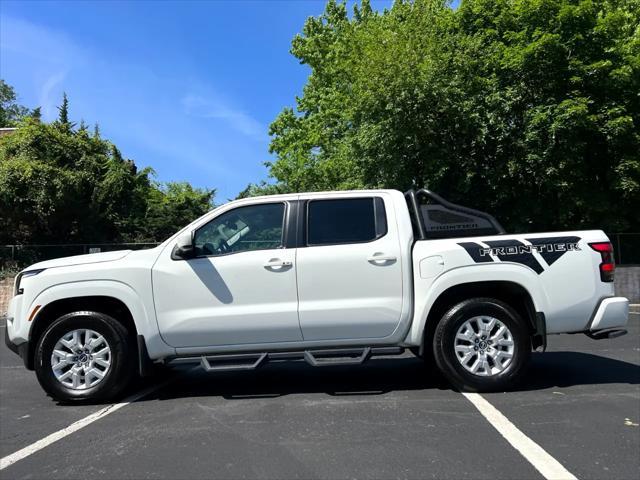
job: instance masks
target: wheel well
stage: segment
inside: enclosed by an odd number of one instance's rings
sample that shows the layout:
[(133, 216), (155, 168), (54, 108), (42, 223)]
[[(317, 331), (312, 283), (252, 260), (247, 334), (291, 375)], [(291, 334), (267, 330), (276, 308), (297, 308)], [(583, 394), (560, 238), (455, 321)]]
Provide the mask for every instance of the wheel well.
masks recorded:
[(444, 291), (435, 301), (428, 314), (425, 326), (423, 341), (421, 348), (421, 355), (424, 351), (424, 346), (429, 345), (438, 323), (447, 310), (454, 305), (469, 298), (480, 297), (488, 297), (500, 300), (509, 305), (523, 318), (527, 321), (532, 336), (537, 334), (544, 335), (544, 332), (539, 332), (536, 311), (531, 297), (528, 291), (517, 283), (505, 281), (488, 281), (486, 282), (474, 282), (456, 285)]
[(112, 317), (125, 326), (130, 335), (134, 346), (136, 341), (137, 331), (133, 317), (127, 306), (121, 301), (115, 298), (106, 296), (87, 296), (85, 297), (74, 297), (57, 300), (43, 307), (38, 313), (33, 321), (33, 326), (30, 335), (29, 348), (27, 362), (27, 368), (33, 370), (34, 366), (35, 352), (36, 346), (40, 338), (49, 325), (58, 318), (67, 313), (86, 310), (94, 311), (106, 314)]

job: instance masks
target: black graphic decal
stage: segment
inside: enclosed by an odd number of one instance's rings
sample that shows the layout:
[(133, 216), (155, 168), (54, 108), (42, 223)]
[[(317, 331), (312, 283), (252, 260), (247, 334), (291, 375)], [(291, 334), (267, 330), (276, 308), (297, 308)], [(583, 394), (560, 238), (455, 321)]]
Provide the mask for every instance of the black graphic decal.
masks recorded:
[(496, 240), (494, 241), (486, 241), (484, 242), (492, 248), (488, 249), (481, 249), (480, 254), (484, 257), (489, 257), (489, 252), (498, 256), (501, 261), (509, 261), (523, 264), (533, 269), (538, 274), (542, 273), (544, 269), (531, 253), (532, 246), (528, 246), (517, 240)]
[(476, 243), (472, 242), (462, 242), (457, 244), (464, 248), (471, 257), (476, 263), (493, 262), (491, 255), (486, 255), (482, 256), (480, 252), (484, 249), (482, 246)]
[(493, 262), (492, 256), (496, 256), (502, 261), (510, 261), (523, 264), (529, 267), (539, 274), (543, 272), (544, 268), (532, 253), (537, 252), (542, 256), (546, 263), (550, 266), (568, 251), (580, 251), (578, 243), (582, 238), (571, 236), (563, 237), (550, 237), (526, 239), (532, 245), (527, 245), (515, 239), (482, 241), (489, 247), (483, 246), (474, 242), (463, 242), (457, 244), (463, 247), (476, 263)]
[(525, 239), (536, 247), (536, 252), (537, 250), (549, 266), (550, 266), (563, 255), (568, 251), (580, 250), (577, 244), (581, 237), (567, 236), (565, 237), (550, 237), (529, 239)]

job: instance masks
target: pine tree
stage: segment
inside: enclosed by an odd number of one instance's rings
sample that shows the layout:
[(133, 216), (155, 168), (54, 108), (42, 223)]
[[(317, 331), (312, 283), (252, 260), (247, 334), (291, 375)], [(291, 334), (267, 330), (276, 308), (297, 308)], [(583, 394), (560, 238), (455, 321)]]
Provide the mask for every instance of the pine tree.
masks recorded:
[(101, 138), (100, 137), (100, 131), (99, 124), (96, 122), (94, 126), (93, 137), (97, 139)]
[(41, 121), (42, 114), (41, 113), (41, 107), (37, 107), (33, 109), (30, 115), (32, 118), (38, 121)]
[(119, 163), (123, 163), (125, 161), (124, 160), (119, 150), (115, 145), (111, 144), (111, 158), (115, 161)]
[(57, 107), (59, 111), (59, 115), (58, 122), (62, 125), (69, 126), (69, 105), (68, 98), (66, 92), (64, 92), (63, 97), (62, 106)]

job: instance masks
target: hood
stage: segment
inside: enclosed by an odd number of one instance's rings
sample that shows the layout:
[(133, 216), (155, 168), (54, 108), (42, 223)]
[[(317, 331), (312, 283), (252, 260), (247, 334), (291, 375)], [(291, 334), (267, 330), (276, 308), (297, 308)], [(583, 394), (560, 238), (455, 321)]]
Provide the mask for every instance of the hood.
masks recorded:
[(132, 250), (120, 250), (118, 251), (113, 251), (89, 254), (65, 257), (45, 261), (34, 264), (25, 269), (25, 271), (39, 269), (44, 269), (58, 267), (78, 265), (103, 262), (115, 261), (123, 258), (129, 254)]

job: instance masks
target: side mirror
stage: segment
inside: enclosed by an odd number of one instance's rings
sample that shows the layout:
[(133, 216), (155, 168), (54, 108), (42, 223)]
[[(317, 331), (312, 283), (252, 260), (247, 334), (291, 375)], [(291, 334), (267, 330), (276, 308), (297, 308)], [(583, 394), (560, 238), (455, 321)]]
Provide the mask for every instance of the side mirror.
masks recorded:
[(192, 258), (195, 256), (195, 250), (191, 233), (188, 233), (178, 238), (176, 243), (172, 251), (171, 258), (174, 260), (184, 260)]

